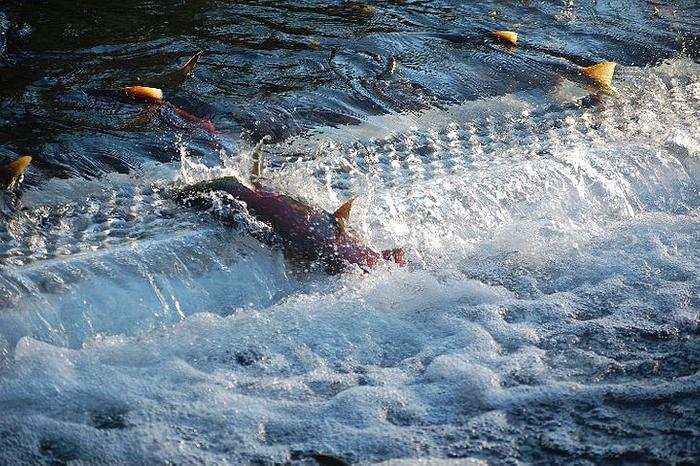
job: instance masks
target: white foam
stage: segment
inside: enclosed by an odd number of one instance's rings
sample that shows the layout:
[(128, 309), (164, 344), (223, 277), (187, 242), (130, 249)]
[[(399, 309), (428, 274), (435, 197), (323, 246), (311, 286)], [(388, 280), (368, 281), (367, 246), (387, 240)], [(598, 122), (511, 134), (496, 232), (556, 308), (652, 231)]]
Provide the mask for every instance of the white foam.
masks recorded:
[[(448, 464), (479, 464), (482, 458), (515, 458), (532, 444), (570, 454), (609, 452), (616, 435), (599, 436), (600, 423), (626, 438), (663, 448), (675, 429), (697, 426), (697, 355), (700, 203), (697, 194), (697, 138), (685, 113), (697, 111), (697, 102), (658, 107), (660, 83), (672, 78), (688, 81), (685, 94), (693, 92), (697, 66), (681, 60), (650, 70), (647, 81), (623, 80), (611, 108), (569, 113), (550, 126), (552, 116), (522, 115), (523, 139), (502, 141), (507, 151), (494, 150), (483, 140), (472, 142), (483, 150), (467, 153), (471, 127), (461, 120), (434, 137), (436, 146), (445, 148), (437, 165), (392, 138), (393, 158), (372, 174), (353, 160), (354, 175), (373, 190), (354, 217), (371, 244), (398, 244), (408, 248), (409, 267), (381, 267), (368, 275), (356, 271), (333, 277), (291, 272), (279, 253), (209, 222), (178, 235), (166, 229), (178, 223), (167, 221), (153, 237), (41, 260), (1, 271), (12, 308), (0, 313), (0, 462), (191, 463), (284, 462), (300, 451), (367, 463), (395, 459), (433, 464), (451, 455), (465, 458)], [(658, 109), (656, 118), (628, 121), (638, 107)], [(332, 183), (315, 181), (306, 196), (322, 198)], [(379, 173), (397, 165), (397, 180), (384, 186)], [(315, 162), (292, 170), (292, 176), (311, 173)], [(206, 177), (206, 168), (191, 166), (193, 174)], [(140, 209), (158, 202), (136, 202)]]

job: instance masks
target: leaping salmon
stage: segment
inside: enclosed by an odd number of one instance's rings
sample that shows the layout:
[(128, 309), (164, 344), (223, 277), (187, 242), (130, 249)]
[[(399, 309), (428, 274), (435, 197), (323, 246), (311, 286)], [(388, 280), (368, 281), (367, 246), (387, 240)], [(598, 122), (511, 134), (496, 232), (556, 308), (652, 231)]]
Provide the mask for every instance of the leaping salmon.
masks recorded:
[(349, 227), (349, 217), (354, 198), (349, 199), (333, 213), (303, 203), (289, 196), (263, 188), (260, 182), (260, 162), (262, 142), (256, 148), (256, 153), (252, 176), (248, 186), (235, 177), (227, 177), (205, 181), (185, 187), (176, 194), (179, 201), (188, 206), (203, 209), (210, 209), (214, 205), (216, 193), (222, 193), (244, 203), (249, 214), (271, 227), (275, 240), (281, 245), (288, 256), (322, 263), (329, 273), (337, 273), (343, 270), (350, 264), (354, 264), (367, 271), (384, 261), (394, 262), (400, 266), (405, 265), (405, 255), (402, 248), (384, 250), (380, 252), (373, 250), (364, 244), (360, 235)]

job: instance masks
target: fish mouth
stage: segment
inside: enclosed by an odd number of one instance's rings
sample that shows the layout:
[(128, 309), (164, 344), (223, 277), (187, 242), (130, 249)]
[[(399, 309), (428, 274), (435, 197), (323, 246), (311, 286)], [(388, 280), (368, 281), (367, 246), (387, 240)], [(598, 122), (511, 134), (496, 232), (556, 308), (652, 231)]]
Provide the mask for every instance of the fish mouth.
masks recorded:
[(32, 156), (22, 156), (8, 164), (8, 170), (12, 178), (14, 179), (22, 175), (27, 168), (30, 164), (32, 160)]

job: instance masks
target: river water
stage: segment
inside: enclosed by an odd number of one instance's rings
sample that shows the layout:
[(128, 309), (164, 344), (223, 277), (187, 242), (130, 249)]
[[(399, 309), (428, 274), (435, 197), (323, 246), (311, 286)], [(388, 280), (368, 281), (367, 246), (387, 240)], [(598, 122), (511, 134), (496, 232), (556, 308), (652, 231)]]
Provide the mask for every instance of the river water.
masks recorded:
[[(8, 1), (0, 5), (0, 157), (34, 156), (19, 193), (0, 196), (0, 464), (95, 464), (366, 463), (398, 460), (467, 463), (694, 463), (700, 458), (700, 8), (694, 0), (434, 1), (320, 2), (124, 1)], [(375, 249), (403, 246), (409, 263), (403, 268), (383, 266), (367, 275), (355, 269), (333, 276), (285, 258), (282, 252), (255, 241), (249, 233), (265, 229), (242, 211), (218, 212), (238, 218), (236, 229), (209, 213), (189, 210), (172, 201), (172, 187), (222, 175), (248, 176), (252, 147), (266, 134), (273, 139), (265, 148), (267, 185), (330, 211), (356, 195), (351, 223)], [(216, 125), (214, 134), (171, 110), (102, 98), (91, 91), (134, 84), (162, 87), (170, 102)], [(606, 60), (618, 61), (612, 95), (598, 94), (577, 69)], [(173, 74), (197, 50), (205, 51), (192, 76), (181, 83)], [(516, 30), (520, 34), (517, 48), (495, 44), (487, 34), (494, 30)]]

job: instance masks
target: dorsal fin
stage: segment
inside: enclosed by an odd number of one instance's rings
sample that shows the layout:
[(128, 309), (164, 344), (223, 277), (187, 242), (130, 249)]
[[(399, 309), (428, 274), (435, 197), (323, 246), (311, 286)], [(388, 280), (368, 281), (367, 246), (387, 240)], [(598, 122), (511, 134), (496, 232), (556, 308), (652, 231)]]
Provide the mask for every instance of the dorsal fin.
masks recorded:
[(391, 77), (395, 72), (398, 64), (396, 58), (392, 56), (388, 58), (385, 68), (378, 76), (377, 79), (385, 79)]
[(205, 51), (198, 51), (192, 56), (182, 68), (182, 72), (185, 77), (189, 76), (192, 72), (197, 62), (204, 52)]
[(352, 206), (355, 198), (350, 198), (335, 211), (334, 214), (335, 217), (340, 230), (340, 232), (345, 232), (349, 223), (349, 219)]
[(489, 34), (498, 41), (499, 41), (508, 45), (515, 46), (517, 45), (517, 41), (518, 35), (516, 32), (510, 31), (494, 31)]
[(30, 164), (32, 160), (32, 156), (23, 156), (11, 162), (6, 166), (8, 174), (10, 179), (14, 179), (23, 173)]
[(139, 86), (131, 86), (123, 88), (123, 89), (126, 94), (132, 97), (150, 102), (158, 103), (162, 103), (163, 97), (163, 93), (161, 89), (149, 87)]
[(616, 64), (615, 62), (611, 62), (609, 61), (586, 67), (580, 69), (580, 73), (594, 80), (598, 84), (606, 88), (610, 88), (612, 85), (612, 80)]
[(262, 168), (262, 155), (263, 147), (265, 143), (272, 139), (270, 135), (266, 135), (255, 145), (253, 157), (254, 158), (253, 165), (251, 173), (251, 181), (256, 188), (256, 189), (260, 189), (260, 181), (262, 178), (261, 174)]

